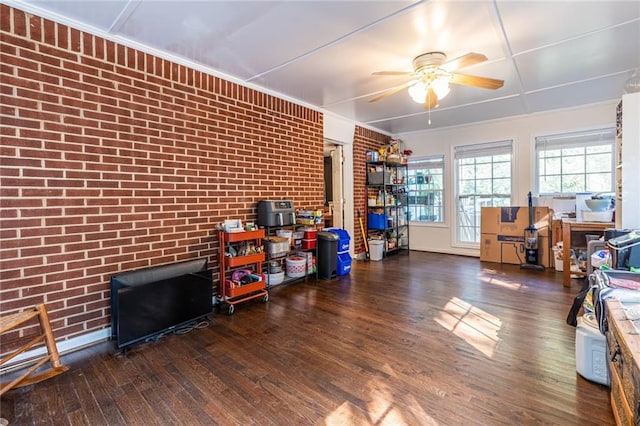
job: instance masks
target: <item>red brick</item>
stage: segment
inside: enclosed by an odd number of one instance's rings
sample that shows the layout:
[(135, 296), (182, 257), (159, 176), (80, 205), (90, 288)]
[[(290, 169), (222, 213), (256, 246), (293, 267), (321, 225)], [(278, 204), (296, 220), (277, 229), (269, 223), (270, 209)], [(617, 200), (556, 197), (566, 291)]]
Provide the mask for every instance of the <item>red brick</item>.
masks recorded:
[[(32, 29), (25, 38), (3, 35), (2, 55), (10, 58), (5, 67), (18, 67), (25, 78), (3, 77), (2, 95), (13, 102), (2, 102), (9, 113), (24, 111), (24, 115), (3, 124), (3, 165), (0, 174), (0, 195), (11, 198), (0, 224), (0, 242), (9, 244), (2, 257), (2, 295), (8, 294), (19, 307), (16, 290), (39, 292), (47, 287), (40, 272), (54, 286), (40, 295), (53, 304), (59, 334), (63, 339), (109, 326), (108, 278), (112, 273), (208, 255), (217, 278), (217, 240), (210, 235), (215, 224), (230, 216), (255, 221), (255, 203), (260, 199), (270, 197), (291, 198), (301, 208), (320, 208), (323, 203), (323, 189), (313, 184), (322, 180), (322, 114), (127, 47), (41, 19), (39, 32)], [(355, 141), (360, 146), (378, 142), (378, 134), (367, 135)], [(14, 288), (5, 289), (5, 276), (21, 277)], [(25, 219), (17, 214), (21, 208), (34, 217)], [(304, 182), (304, 189), (291, 187), (291, 181)], [(32, 257), (20, 258), (19, 249), (25, 250)], [(255, 168), (247, 171), (246, 162)], [(63, 37), (56, 47), (56, 37)]]

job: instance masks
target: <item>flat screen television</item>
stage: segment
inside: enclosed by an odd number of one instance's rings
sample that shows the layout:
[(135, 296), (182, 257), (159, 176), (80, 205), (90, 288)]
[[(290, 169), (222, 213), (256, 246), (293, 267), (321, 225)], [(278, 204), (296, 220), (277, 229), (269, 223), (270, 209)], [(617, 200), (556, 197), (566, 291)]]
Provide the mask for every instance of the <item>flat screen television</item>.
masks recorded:
[(118, 348), (124, 348), (168, 332), (209, 315), (212, 311), (212, 272), (206, 268), (206, 258), (196, 261), (188, 261), (119, 274), (111, 277), (112, 312), (112, 337), (116, 340)]

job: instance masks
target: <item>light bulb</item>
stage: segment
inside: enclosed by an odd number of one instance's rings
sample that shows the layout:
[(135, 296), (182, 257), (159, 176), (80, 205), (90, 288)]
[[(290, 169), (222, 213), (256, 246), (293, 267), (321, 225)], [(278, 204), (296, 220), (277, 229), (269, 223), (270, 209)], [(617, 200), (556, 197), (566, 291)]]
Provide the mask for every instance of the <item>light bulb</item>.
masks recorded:
[(432, 82), (431, 86), (439, 100), (443, 99), (446, 95), (447, 96), (450, 90), (448, 82), (448, 80), (439, 78)]
[(427, 88), (422, 81), (420, 81), (408, 88), (409, 94), (413, 100), (417, 103), (424, 104), (427, 94)]

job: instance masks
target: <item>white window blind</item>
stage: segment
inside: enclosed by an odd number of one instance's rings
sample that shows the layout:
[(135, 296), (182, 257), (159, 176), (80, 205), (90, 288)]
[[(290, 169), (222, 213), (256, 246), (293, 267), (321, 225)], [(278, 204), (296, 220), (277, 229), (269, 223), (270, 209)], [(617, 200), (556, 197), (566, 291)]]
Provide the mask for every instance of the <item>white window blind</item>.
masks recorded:
[(512, 141), (510, 140), (479, 144), (474, 145), (456, 146), (454, 149), (454, 156), (456, 160), (460, 159), (477, 157), (480, 156), (486, 156), (510, 154), (512, 153)]
[(607, 128), (580, 132), (574, 132), (565, 134), (561, 134), (541, 136), (535, 138), (535, 144), (536, 150), (558, 149), (593, 146), (612, 144), (615, 139), (615, 128)]
[(435, 157), (425, 157), (421, 158), (411, 159), (408, 164), (408, 168), (411, 170), (426, 169), (436, 169), (444, 167), (444, 160), (443, 156), (439, 156)]

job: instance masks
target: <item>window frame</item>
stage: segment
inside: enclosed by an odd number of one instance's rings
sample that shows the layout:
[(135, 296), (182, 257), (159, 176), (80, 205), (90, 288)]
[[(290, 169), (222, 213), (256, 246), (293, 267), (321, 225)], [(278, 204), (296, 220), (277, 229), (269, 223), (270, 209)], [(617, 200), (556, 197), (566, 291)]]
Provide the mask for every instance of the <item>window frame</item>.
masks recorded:
[[(533, 154), (534, 160), (533, 177), (535, 192), (542, 196), (573, 196), (577, 193), (588, 192), (614, 192), (615, 188), (616, 130), (614, 126), (558, 133), (535, 136), (533, 140)], [(563, 173), (564, 158), (576, 157), (579, 155), (562, 155), (558, 156), (561, 170), (559, 174), (550, 176), (558, 176), (561, 180), (560, 192), (551, 192), (543, 191), (541, 178), (550, 174), (541, 175), (542, 162), (540, 153), (544, 151), (562, 150), (576, 148), (598, 147), (599, 146), (610, 146), (610, 151), (606, 154), (610, 155), (609, 177), (610, 181), (609, 189), (604, 190), (596, 188), (588, 189), (589, 174), (593, 176), (604, 172), (588, 171), (588, 156), (602, 155), (604, 153), (583, 153), (583, 170), (582, 174), (585, 187), (576, 191), (562, 191), (564, 176), (574, 176), (578, 173)]]
[[(515, 139), (511, 138), (499, 141), (453, 146), (454, 192), (455, 211), (453, 220), (454, 224), (454, 246), (476, 248), (480, 247), (481, 206), (510, 206), (512, 202), (515, 179), (514, 170), (514, 151)], [(472, 158), (476, 159), (491, 156), (491, 187), (495, 188), (494, 180), (501, 177), (495, 177), (495, 164), (504, 162), (495, 162), (494, 156), (509, 155), (509, 169), (508, 181), (509, 185), (509, 194), (493, 192), (489, 194), (476, 193), (472, 194), (461, 194), (461, 160)], [(471, 226), (464, 226), (472, 230), (477, 237), (477, 241), (463, 240), (462, 238), (465, 232), (461, 227), (461, 211), (463, 198), (473, 197), (478, 198), (474, 203), (474, 207), (471, 218)], [(480, 200), (477, 200), (486, 194), (490, 199), (487, 205)], [(495, 200), (506, 200), (506, 203), (495, 203)], [(481, 180), (474, 176), (474, 181)]]

